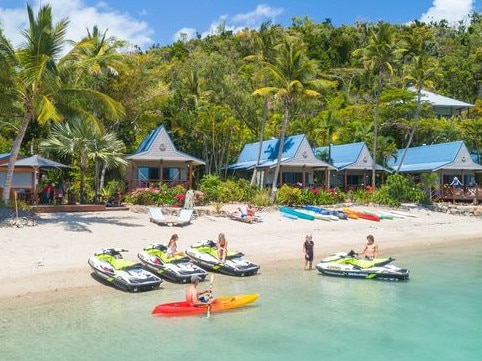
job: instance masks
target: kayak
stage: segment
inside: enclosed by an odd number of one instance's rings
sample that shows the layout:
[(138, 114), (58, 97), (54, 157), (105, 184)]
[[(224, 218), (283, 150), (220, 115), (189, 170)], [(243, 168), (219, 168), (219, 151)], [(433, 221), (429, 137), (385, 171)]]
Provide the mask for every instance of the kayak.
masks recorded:
[[(177, 301), (179, 302), (166, 303), (158, 305), (150, 312), (154, 315), (184, 315), (203, 314), (208, 312), (208, 305), (195, 306), (185, 301)], [(242, 307), (252, 303), (258, 299), (259, 294), (246, 294), (240, 295), (218, 297), (211, 303), (209, 313), (220, 312)]]
[(352, 209), (346, 208), (344, 210), (350, 218), (354, 215), (356, 217), (368, 220), (380, 222), (380, 217), (376, 215), (373, 215), (365, 213), (360, 211), (356, 211)]
[(283, 206), (278, 209), (283, 213), (288, 214), (296, 216), (301, 219), (312, 220), (316, 219), (315, 218), (314, 216), (306, 213), (301, 210), (299, 210), (292, 208), (284, 206)]

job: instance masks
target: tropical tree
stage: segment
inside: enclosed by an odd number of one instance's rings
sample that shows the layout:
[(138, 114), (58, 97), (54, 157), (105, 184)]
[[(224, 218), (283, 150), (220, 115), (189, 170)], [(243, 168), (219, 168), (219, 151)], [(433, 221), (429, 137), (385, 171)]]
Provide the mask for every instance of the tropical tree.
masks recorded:
[(437, 190), (439, 187), (439, 179), (437, 174), (435, 173), (422, 173), (421, 176), (421, 185), (425, 192), (428, 197), (430, 204), (432, 201), (432, 190)]
[(373, 141), (372, 185), (372, 187), (375, 191), (376, 162), (379, 115), (381, 93), (383, 88), (384, 78), (386, 73), (392, 74), (393, 70), (392, 63), (394, 59), (396, 51), (392, 26), (384, 22), (380, 22), (374, 27), (369, 28), (369, 38), (368, 43), (364, 48), (360, 48), (354, 51), (354, 56), (360, 56), (366, 68), (376, 74), (377, 81), (376, 92), (376, 98), (374, 114)]
[[(256, 83), (261, 83), (261, 86), (267, 86), (269, 79), (269, 73), (266, 68), (266, 64), (271, 64), (274, 59), (275, 53), (275, 48), (278, 43), (282, 33), (282, 28), (278, 25), (274, 25), (270, 22), (266, 22), (261, 24), (259, 32), (255, 32), (254, 41), (254, 46), (255, 54), (244, 58), (249, 61), (253, 61), (260, 66), (255, 73)], [(263, 110), (259, 138), (258, 153), (252, 179), (250, 184), (255, 184), (257, 178), (257, 174), (261, 157), (262, 144), (264, 140), (264, 135), (268, 116), (269, 104), (269, 96), (265, 95), (263, 98)], [(259, 181), (259, 186), (261, 186), (261, 181)]]
[(80, 204), (85, 203), (85, 177), (89, 167), (90, 161), (94, 161), (95, 167), (95, 199), (97, 200), (98, 192), (100, 188), (99, 179), (99, 170), (101, 164), (105, 164), (107, 168), (111, 168), (115, 166), (123, 166), (127, 164), (126, 160), (122, 156), (125, 147), (121, 141), (119, 141), (114, 133), (103, 133), (97, 124), (86, 118), (75, 118), (67, 122), (59, 123), (53, 125), (50, 136), (39, 145), (42, 151), (55, 153), (63, 157), (70, 157), (80, 169)]
[(63, 62), (58, 62), (65, 44), (65, 36), (68, 23), (68, 19), (62, 19), (54, 26), (51, 5), (41, 6), (36, 18), (31, 7), (27, 5), (29, 27), (22, 32), (25, 42), (20, 48), (14, 49), (5, 37), (0, 37), (0, 52), (1, 62), (8, 64), (9, 68), (15, 69), (12, 82), (16, 92), (16, 97), (13, 104), (20, 103), (23, 115), (23, 119), (13, 143), (10, 155), (2, 196), (3, 201), (9, 201), (14, 168), (27, 128), (33, 119), (40, 124), (44, 124), (49, 121), (61, 121), (64, 114), (77, 114), (82, 113), (93, 118), (92, 114), (87, 111), (89, 103), (101, 103), (103, 111), (107, 116), (115, 118), (121, 116), (123, 112), (121, 105), (102, 93), (91, 89), (85, 89), (76, 84), (70, 84), (65, 81), (69, 68), (59, 65)]
[(409, 82), (415, 86), (416, 91), (417, 101), (413, 123), (412, 127), (409, 133), (409, 138), (403, 152), (398, 166), (396, 172), (398, 173), (402, 166), (408, 150), (412, 143), (414, 135), (417, 129), (421, 106), (422, 99), (422, 90), (426, 84), (429, 84), (430, 79), (435, 73), (437, 68), (435, 60), (431, 56), (430, 51), (433, 46), (433, 32), (428, 26), (422, 23), (416, 23), (405, 38), (406, 46), (406, 53), (410, 60), (408, 71), (406, 78)]
[(274, 202), (277, 186), (286, 132), (290, 114), (290, 108), (296, 99), (317, 97), (321, 95), (315, 88), (321, 84), (315, 80), (316, 70), (316, 62), (307, 58), (305, 54), (306, 50), (305, 45), (297, 39), (292, 37), (286, 37), (282, 43), (277, 46), (277, 53), (273, 64), (267, 65), (273, 77), (273, 86), (260, 88), (254, 91), (254, 95), (266, 96), (273, 95), (282, 102), (283, 110), (283, 119), (280, 134), (278, 148), (278, 153), (270, 199), (272, 203)]

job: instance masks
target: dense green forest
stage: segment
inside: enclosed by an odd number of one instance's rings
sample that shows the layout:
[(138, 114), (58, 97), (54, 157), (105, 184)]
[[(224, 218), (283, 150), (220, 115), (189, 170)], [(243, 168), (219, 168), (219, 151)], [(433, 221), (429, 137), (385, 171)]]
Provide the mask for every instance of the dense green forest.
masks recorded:
[[(313, 147), (364, 141), (381, 165), (396, 149), (463, 139), (470, 150), (480, 156), (482, 148), (482, 14), (473, 13), (469, 23), (460, 23), (454, 27), (444, 21), (430, 24), (415, 22), (408, 25), (395, 25), (382, 22), (335, 26), (329, 19), (317, 24), (309, 18), (293, 18), (291, 26), (285, 28), (267, 21), (259, 28), (233, 33), (220, 25), (215, 35), (177, 42), (167, 46), (152, 46), (148, 51), (130, 47), (121, 39), (114, 39), (100, 23), (86, 31), (85, 38), (76, 43), (68, 42), (65, 36), (68, 19), (53, 24), (54, 9), (46, 6), (35, 13), (28, 6), (29, 27), (24, 31), (25, 43), (16, 48), (5, 37), (0, 26), (0, 154), (17, 150), (26, 155), (49, 152), (91, 178), (118, 178), (123, 154), (132, 153), (147, 134), (161, 123), (167, 128), (178, 149), (202, 159), (206, 162), (204, 173), (224, 177), (225, 166), (234, 162), (244, 144), (274, 137), (304, 133)], [(418, 102), (416, 94), (407, 90), (408, 86), (428, 90), (476, 105), (470, 112), (449, 119), (436, 117), (429, 105)]]

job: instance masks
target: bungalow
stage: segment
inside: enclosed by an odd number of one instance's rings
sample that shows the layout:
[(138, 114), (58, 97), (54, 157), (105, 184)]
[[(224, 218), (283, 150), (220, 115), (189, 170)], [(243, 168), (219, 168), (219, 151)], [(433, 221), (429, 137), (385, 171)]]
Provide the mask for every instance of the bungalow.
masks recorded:
[[(315, 179), (315, 171), (323, 171), (326, 178), (327, 170), (335, 168), (331, 165), (315, 157), (313, 150), (310, 145), (304, 134), (285, 137), (280, 166), (279, 185), (283, 184), (302, 185), (303, 187), (317, 183)], [(259, 141), (245, 145), (238, 157), (237, 162), (228, 166), (228, 170), (242, 178), (250, 179), (253, 176), (255, 168), (259, 169), (256, 173), (258, 183), (267, 187), (271, 187), (273, 182), (274, 170), (277, 164), (279, 144), (279, 139), (272, 139), (261, 142), (261, 149)], [(258, 153), (260, 157), (258, 162)]]
[[(332, 145), (315, 148), (314, 153), (319, 157), (327, 159), (335, 167), (335, 171), (331, 171), (330, 184), (331, 187), (337, 187), (347, 191), (352, 191), (360, 189), (364, 189), (367, 185), (371, 184), (371, 179), (373, 163), (373, 159), (365, 143), (363, 142), (354, 143), (339, 145)], [(376, 164), (376, 172), (391, 172), (380, 165)]]
[[(474, 107), (474, 105), (444, 96), (422, 89), (421, 92), (421, 102), (428, 102), (432, 104), (434, 112), (436, 113), (439, 118), (449, 118), (455, 115), (460, 115), (462, 111), (467, 110)], [(409, 90), (415, 92), (416, 92), (416, 88), (410, 86)]]
[(125, 159), (128, 161), (127, 174), (127, 181), (128, 191), (141, 187), (155, 187), (160, 183), (164, 183), (170, 186), (181, 185), (188, 189), (192, 188), (192, 181), (193, 169), (197, 166), (203, 165), (206, 163), (199, 159), (177, 150), (166, 130), (164, 126), (160, 126), (143, 139), (136, 151)]
[[(482, 197), (482, 189), (479, 189), (476, 182), (476, 174), (482, 173), (482, 165), (474, 162), (468, 149), (462, 140), (453, 142), (429, 145), (425, 145), (409, 148), (399, 172), (408, 174), (416, 180), (419, 179), (422, 173), (437, 173), (440, 192), (439, 190), (439, 194), (440, 198), (461, 199)], [(389, 160), (389, 164), (394, 170), (398, 169), (404, 149), (400, 149), (396, 158), (394, 157)], [(455, 177), (461, 181), (460, 187), (454, 187), (453, 181)]]
[[(10, 199), (14, 199), (14, 192), (18, 192), (19, 198), (26, 198), (30, 196), (30, 194), (34, 193), (34, 170), (31, 168), (17, 168), (17, 166), (14, 170), (10, 194)], [(10, 156), (10, 153), (2, 153), (0, 156), (0, 195), (4, 186), (6, 179), (7, 170)], [(19, 160), (23, 157), (19, 156), (18, 158)]]

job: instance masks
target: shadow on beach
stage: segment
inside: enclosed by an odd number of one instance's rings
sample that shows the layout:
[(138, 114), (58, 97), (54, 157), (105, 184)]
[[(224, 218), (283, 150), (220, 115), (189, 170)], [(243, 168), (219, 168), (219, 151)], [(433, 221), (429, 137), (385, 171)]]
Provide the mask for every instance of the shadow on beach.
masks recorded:
[(80, 232), (86, 232), (93, 233), (89, 226), (96, 224), (107, 224), (122, 227), (144, 227), (145, 225), (137, 223), (139, 219), (126, 213), (121, 216), (118, 214), (110, 214), (102, 213), (101, 215), (98, 213), (58, 213), (43, 214), (39, 217), (38, 224), (50, 224), (63, 225), (65, 231)]

